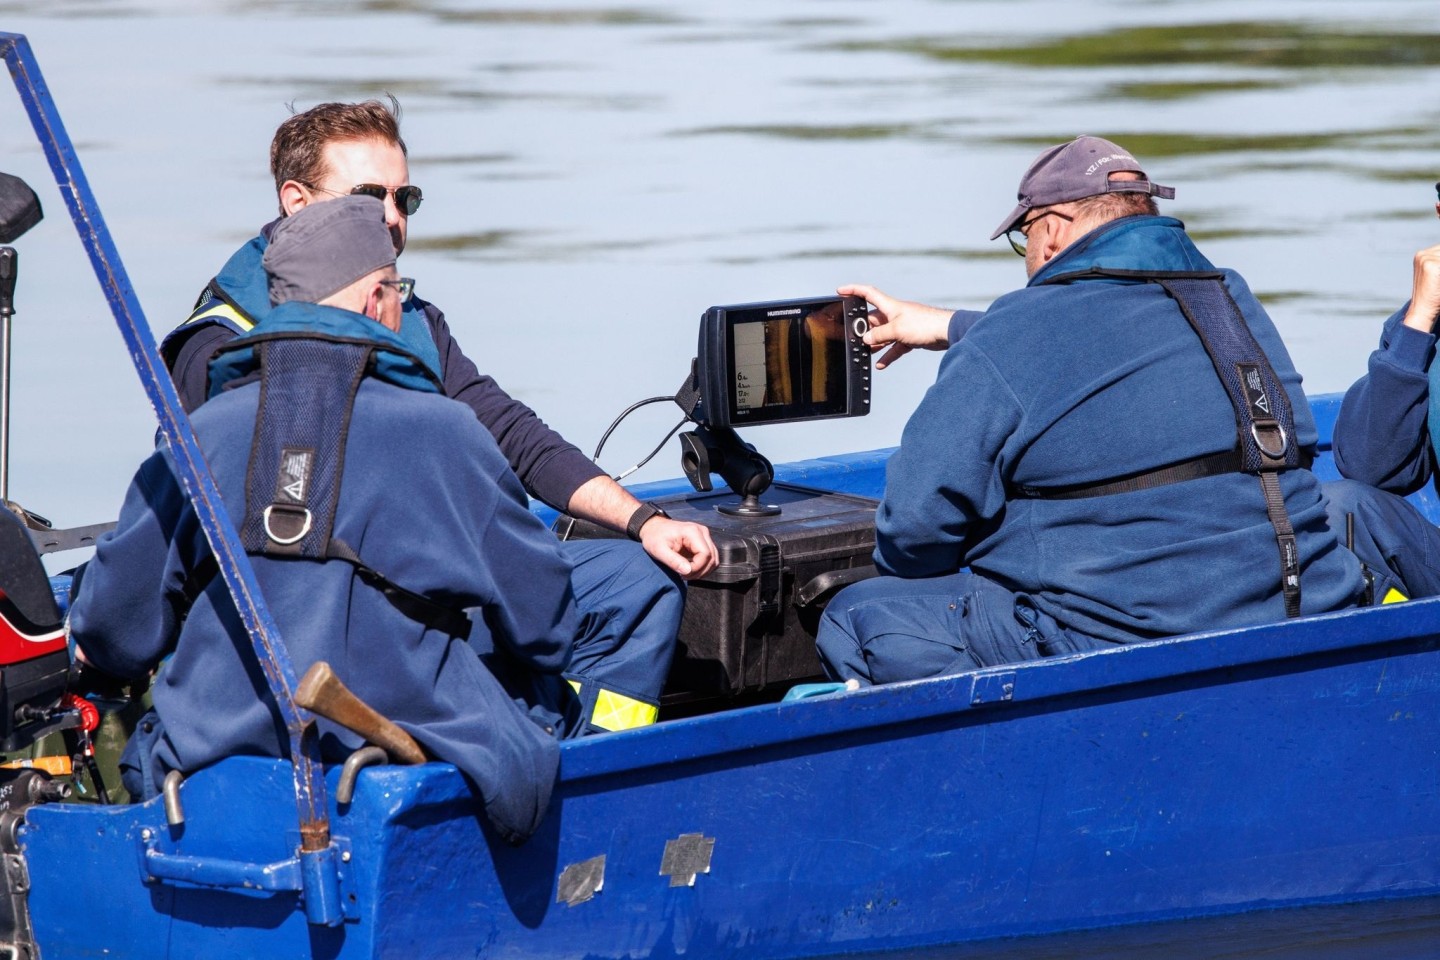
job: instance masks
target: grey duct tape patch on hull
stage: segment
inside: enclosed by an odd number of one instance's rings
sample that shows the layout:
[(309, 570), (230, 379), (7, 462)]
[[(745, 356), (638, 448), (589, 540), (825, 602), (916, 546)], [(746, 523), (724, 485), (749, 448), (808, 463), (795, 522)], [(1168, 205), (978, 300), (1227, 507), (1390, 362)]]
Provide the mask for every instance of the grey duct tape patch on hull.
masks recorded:
[(602, 855), (566, 866), (559, 877), (556, 902), (573, 906), (588, 901), (603, 889), (606, 856)]
[(709, 873), (715, 838), (708, 838), (698, 833), (682, 835), (666, 842), (659, 873), (663, 876), (670, 876), (670, 887), (693, 886), (697, 875)]

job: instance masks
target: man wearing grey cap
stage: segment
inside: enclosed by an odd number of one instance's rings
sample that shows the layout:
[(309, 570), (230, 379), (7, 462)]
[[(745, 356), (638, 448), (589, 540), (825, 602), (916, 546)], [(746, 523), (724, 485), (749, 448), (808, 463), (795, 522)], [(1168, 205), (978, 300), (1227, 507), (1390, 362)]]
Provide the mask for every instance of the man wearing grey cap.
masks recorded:
[[(703, 525), (670, 519), (655, 504), (641, 503), (581, 451), (544, 423), (536, 412), (501, 388), (490, 372), (482, 372), (461, 349), (442, 311), (406, 288), (397, 333), (440, 378), (445, 395), (465, 404), (491, 435), (527, 492), (540, 502), (630, 537), (645, 554), (638, 557), (633, 544), (609, 539), (566, 542), (561, 548), (572, 565), (572, 585), (585, 622), (606, 625), (617, 642), (635, 649), (667, 649), (677, 633), (684, 581), (705, 577), (719, 562), (710, 533)], [(163, 339), (160, 349), (186, 411), (193, 412), (210, 397), (208, 373), (211, 356), (265, 318), (271, 308), (262, 260), (277, 228), (300, 210), (348, 196), (371, 196), (383, 205), (388, 233), (397, 256), (405, 249), (410, 218), (421, 211), (423, 192), (410, 179), (406, 145), (400, 134), (398, 102), (322, 103), (283, 121), (270, 144), (270, 163), (280, 215), (234, 253), (203, 290), (189, 319)], [(577, 682), (591, 722), (613, 731), (654, 722), (664, 673), (645, 663), (638, 678), (612, 657), (607, 669), (586, 659), (584, 665), (597, 667)], [(672, 594), (663, 604), (648, 601), (658, 589)]]
[[(437, 377), (396, 332), (409, 281), (398, 277), (381, 201), (357, 195), (307, 207), (276, 226), (263, 259), (273, 308), (250, 333), (227, 346), (212, 363), (212, 398), (193, 414), (193, 427), (298, 672), (324, 659), (360, 697), (411, 733), (434, 758), (454, 763), (475, 787), (496, 830), (514, 842), (529, 836), (545, 813), (558, 764), (558, 736), (575, 735), (587, 726), (565, 677), (585, 655), (602, 662), (613, 651), (593, 649), (601, 632), (582, 626), (571, 588), (571, 567), (556, 540), (527, 508), (525, 493), (490, 435), (465, 406), (445, 397)], [(116, 530), (99, 542), (72, 609), (71, 630), (84, 660), (120, 677), (143, 677), (164, 661), (153, 688), (154, 710), (143, 719), (121, 762), (125, 787), (135, 796), (154, 796), (171, 769), (191, 773), (233, 754), (285, 757), (284, 724), (266, 688), (194, 513), (162, 448), (142, 465), (128, 494)], [(361, 744), (353, 732), (321, 721), (322, 755), (338, 762)]]
[(894, 299), (867, 285), (840, 288), (870, 300), (872, 328), (866, 337), (884, 367), (914, 347), (946, 350), (936, 380), (905, 427), (901, 446), (888, 462), (886, 492), (877, 513), (876, 565), (884, 576), (846, 588), (827, 607), (816, 642), (831, 676), (871, 683), (909, 679), (1210, 629), (1222, 629), (1347, 608), (1368, 598), (1407, 595), (1404, 584), (1376, 553), (1366, 569), (1332, 531), (1320, 483), (1308, 468), (1318, 437), (1299, 377), (1273, 324), (1240, 275), (1206, 261), (1176, 219), (1159, 216), (1155, 198), (1173, 199), (1174, 189), (1152, 182), (1128, 150), (1099, 137), (1082, 137), (1044, 150), (1021, 179), (1017, 203), (996, 228), (1025, 260), (1029, 283), (982, 311), (948, 311)]

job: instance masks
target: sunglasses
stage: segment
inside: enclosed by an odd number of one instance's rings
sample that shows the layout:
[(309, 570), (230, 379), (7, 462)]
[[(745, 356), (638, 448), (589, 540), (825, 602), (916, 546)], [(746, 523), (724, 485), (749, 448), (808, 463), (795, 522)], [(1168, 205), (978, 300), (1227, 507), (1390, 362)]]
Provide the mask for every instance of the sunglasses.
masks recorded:
[[(348, 191), (348, 195), (368, 196), (384, 202), (388, 196), (393, 196), (396, 208), (406, 216), (414, 215), (421, 206), (423, 195), (421, 188), (414, 185), (406, 185), (391, 189), (379, 184), (362, 183)], [(347, 195), (346, 191), (333, 190), (301, 181), (303, 185), (310, 189), (338, 196)]]
[(396, 288), (402, 303), (407, 302), (410, 298), (412, 294), (415, 282), (414, 278), (402, 277), (395, 280), (384, 279), (377, 282), (385, 286), (392, 286)]

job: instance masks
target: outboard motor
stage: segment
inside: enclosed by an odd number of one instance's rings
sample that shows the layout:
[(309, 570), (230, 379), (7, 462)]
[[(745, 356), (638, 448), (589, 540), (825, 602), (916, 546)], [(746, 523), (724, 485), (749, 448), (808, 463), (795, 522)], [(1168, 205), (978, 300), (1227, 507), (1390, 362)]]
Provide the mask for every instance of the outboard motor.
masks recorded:
[(47, 733), (67, 726), (74, 713), (61, 708), (70, 672), (70, 660), (61, 617), (47, 575), (25, 524), (9, 510), (0, 509), (0, 751), (9, 752), (23, 748)]

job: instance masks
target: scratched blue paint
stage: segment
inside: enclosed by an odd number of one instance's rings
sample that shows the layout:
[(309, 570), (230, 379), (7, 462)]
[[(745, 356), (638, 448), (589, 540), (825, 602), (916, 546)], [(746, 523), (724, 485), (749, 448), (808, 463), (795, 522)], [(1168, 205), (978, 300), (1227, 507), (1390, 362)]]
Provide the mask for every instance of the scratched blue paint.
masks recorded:
[[(352, 849), (353, 919), (335, 930), (307, 926), (299, 898), (140, 882), (139, 830), (165, 828), (159, 804), (111, 810), (61, 805), (33, 810), (26, 821), (35, 926), (47, 958), (220, 955), (410, 956), (571, 957), (697, 956), (782, 958), (943, 950), (947, 956), (1026, 955), (1025, 950), (1125, 949), (1137, 956), (1204, 956), (1202, 932), (1294, 948), (1352, 938), (1351, 949), (1326, 956), (1383, 956), (1388, 940), (1440, 934), (1440, 831), (1436, 830), (1435, 756), (1440, 755), (1440, 599), (1145, 644), (1093, 654), (734, 711), (564, 745), (555, 805), (536, 838), (514, 849), (490, 836), (461, 778), (447, 765), (363, 772), (353, 805), (331, 812), (334, 832)], [(188, 821), (175, 852), (269, 863), (287, 856), (288, 770), (284, 763), (239, 758), (193, 776), (182, 789)], [(715, 838), (712, 868), (691, 887), (671, 888), (658, 870), (665, 843), (686, 832)], [(584, 905), (556, 904), (556, 879), (567, 865), (605, 855), (605, 888)], [(985, 699), (1001, 676), (1010, 680), (1010, 699)]]

